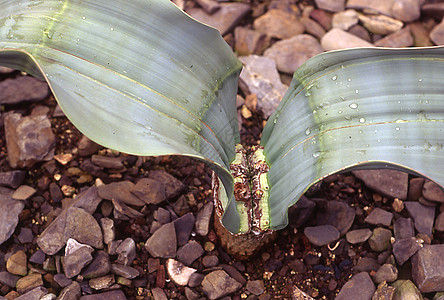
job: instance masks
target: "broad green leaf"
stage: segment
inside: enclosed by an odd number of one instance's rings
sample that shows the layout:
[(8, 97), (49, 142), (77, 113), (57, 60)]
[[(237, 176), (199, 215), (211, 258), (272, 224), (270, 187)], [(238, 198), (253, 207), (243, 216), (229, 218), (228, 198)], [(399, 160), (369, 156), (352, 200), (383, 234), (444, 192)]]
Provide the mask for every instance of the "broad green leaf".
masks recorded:
[[(190, 18), (168, 0), (85, 0), (79, 1), (57, 0), (29, 0), (9, 1), (1, 0), (0, 5), (0, 64), (19, 69), (47, 80), (51, 89), (65, 114), (80, 131), (98, 143), (110, 148), (135, 155), (158, 155), (175, 154), (191, 156), (205, 161), (211, 165), (227, 187), (228, 195), (232, 195), (232, 177), (229, 171), (229, 164), (233, 160), (235, 143), (239, 142), (236, 107), (237, 80), (241, 65), (217, 31)], [(235, 231), (239, 222), (236, 213), (230, 216), (231, 230)]]
[(444, 48), (391, 49), (363, 48), (324, 53), (308, 61), (295, 72), (292, 84), (277, 110), (268, 121), (261, 140), (270, 169), (269, 175), (270, 195), (269, 199), (271, 228), (278, 229), (287, 225), (287, 208), (296, 202), (309, 185), (332, 173), (353, 168), (393, 168), (425, 176), (444, 186), (444, 174), (441, 167), (444, 160)]

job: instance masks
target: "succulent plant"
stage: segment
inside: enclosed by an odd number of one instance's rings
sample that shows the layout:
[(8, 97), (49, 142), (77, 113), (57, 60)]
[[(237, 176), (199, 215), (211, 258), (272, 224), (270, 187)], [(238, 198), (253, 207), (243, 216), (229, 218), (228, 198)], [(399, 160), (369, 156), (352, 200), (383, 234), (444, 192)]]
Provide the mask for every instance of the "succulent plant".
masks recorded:
[(430, 178), (443, 186), (444, 174), (439, 166), (444, 160), (444, 86), (442, 82), (444, 65), (444, 48), (383, 49), (363, 48), (324, 53), (309, 60), (296, 71), (288, 91), (266, 125), (259, 146), (246, 152), (240, 144), (236, 107), (237, 81), (242, 65), (216, 30), (193, 20), (168, 0), (87, 0), (77, 1), (55, 0), (30, 0), (8, 1), (1, 0), (0, 5), (0, 64), (21, 70), (47, 81), (62, 110), (80, 131), (98, 143), (110, 148), (136, 155), (186, 155), (206, 162), (218, 175), (214, 178), (216, 209), (222, 214), (225, 227), (234, 233), (261, 232), (283, 228), (287, 223), (287, 209), (298, 200), (310, 185), (335, 172), (357, 168), (395, 168)]

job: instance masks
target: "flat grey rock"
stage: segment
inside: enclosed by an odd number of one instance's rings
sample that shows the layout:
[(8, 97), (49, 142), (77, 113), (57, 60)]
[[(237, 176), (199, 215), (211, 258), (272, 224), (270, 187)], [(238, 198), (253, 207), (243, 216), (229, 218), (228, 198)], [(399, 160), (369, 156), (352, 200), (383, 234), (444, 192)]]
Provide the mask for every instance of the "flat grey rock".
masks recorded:
[(88, 279), (103, 276), (109, 273), (111, 269), (111, 263), (110, 259), (109, 254), (102, 250), (96, 252), (91, 263), (90, 263), (82, 270), (81, 274), (84, 278)]
[(364, 243), (372, 235), (372, 231), (370, 229), (366, 228), (367, 229), (363, 229), (353, 230), (346, 233), (346, 239), (348, 243), (355, 244)]
[(136, 185), (132, 182), (127, 180), (125, 181), (113, 182), (109, 184), (105, 184), (98, 187), (98, 194), (101, 198), (109, 200), (114, 200), (126, 204), (139, 207), (144, 205), (146, 203), (131, 192)]
[(316, 216), (316, 223), (319, 225), (331, 225), (337, 228), (341, 236), (345, 235), (353, 224), (355, 216), (355, 210), (346, 203), (339, 201), (326, 201), (323, 203), (321, 203), (321, 207), (319, 207)]
[(35, 102), (44, 100), (49, 94), (49, 90), (48, 86), (46, 82), (35, 78), (30, 76), (22, 76), (12, 79), (8, 78), (1, 82), (0, 83), (0, 90), (2, 91), (0, 94), (0, 104), (16, 104), (22, 102)]
[(165, 186), (165, 192), (167, 199), (172, 199), (179, 195), (185, 188), (185, 185), (179, 180), (167, 172), (163, 170), (154, 170), (149, 173), (148, 177), (161, 183)]
[(39, 286), (27, 292), (16, 298), (14, 299), (17, 300), (39, 300), (45, 295), (49, 292), (48, 291), (45, 287)]
[(439, 185), (431, 181), (427, 180), (424, 184), (423, 186), (422, 193), (423, 195), (427, 200), (437, 202), (444, 203), (444, 192)]
[(374, 47), (373, 45), (365, 40), (358, 37), (341, 29), (337, 28), (333, 28), (324, 35), (321, 39), (321, 45), (325, 51), (337, 50), (354, 47)]
[(399, 217), (394, 223), (393, 229), (394, 233), (395, 240), (399, 240), (407, 238), (410, 238), (415, 236), (414, 225), (413, 221), (411, 218), (407, 218)]
[(116, 252), (118, 255), (117, 261), (115, 262), (122, 264), (126, 266), (131, 265), (134, 260), (136, 256), (136, 245), (133, 239), (131, 238), (127, 238), (117, 247)]
[(347, 300), (354, 299), (367, 300), (371, 300), (374, 292), (375, 292), (375, 287), (368, 273), (366, 272), (362, 272), (353, 276), (349, 281), (344, 284), (339, 293), (334, 300)]
[(0, 186), (5, 186), (13, 188), (16, 188), (22, 184), (26, 177), (26, 172), (22, 170), (11, 170), (13, 171), (0, 172)]
[(392, 198), (398, 198), (402, 200), (407, 199), (408, 185), (408, 174), (404, 172), (393, 170), (379, 169), (381, 170), (363, 170), (353, 171), (353, 174), (364, 182), (366, 186), (383, 195)]
[(317, 246), (323, 246), (335, 241), (339, 239), (340, 235), (339, 232), (334, 226), (330, 225), (321, 225), (319, 226), (311, 227), (307, 227), (304, 229), (304, 233), (307, 237), (311, 243)]
[(390, 226), (393, 218), (393, 214), (384, 210), (379, 208), (376, 208), (371, 211), (371, 213), (365, 218), (364, 222), (365, 222), (372, 225), (377, 225)]
[(397, 240), (393, 243), (393, 253), (399, 265), (402, 265), (420, 249), (423, 247), (423, 241), (422, 240), (415, 237), (411, 237), (409, 238)]
[(193, 213), (187, 213), (181, 217), (173, 221), (173, 222), (175, 229), (177, 240), (177, 246), (183, 246), (188, 241), (190, 234), (194, 227), (195, 222), (195, 218)]
[(139, 271), (136, 269), (132, 267), (126, 266), (119, 264), (112, 264), (111, 267), (112, 272), (117, 275), (128, 279), (132, 279), (140, 275)]
[(204, 253), (204, 249), (202, 247), (198, 242), (194, 241), (190, 241), (182, 247), (178, 249), (177, 254), (177, 259), (184, 264), (188, 266), (189, 266)]
[(63, 290), (61, 291), (57, 300), (77, 300), (81, 295), (81, 288), (78, 282), (74, 281), (71, 284), (63, 288)]
[(241, 284), (229, 276), (225, 271), (221, 270), (217, 270), (210, 273), (205, 276), (202, 282), (202, 291), (206, 294), (209, 299), (217, 299), (235, 292), (243, 286)]
[(160, 227), (146, 242), (145, 247), (151, 256), (155, 257), (168, 258), (172, 258), (176, 256), (177, 246), (176, 235), (175, 228), (173, 223), (169, 223)]
[(419, 233), (423, 233), (431, 236), (432, 232), (435, 215), (435, 207), (428, 207), (421, 204), (417, 202), (412, 202), (408, 201), (410, 202), (405, 202), (405, 206), (409, 214), (414, 220), (414, 225), (416, 229)]
[(64, 273), (67, 278), (71, 278), (79, 274), (85, 266), (89, 264), (93, 259), (92, 254), (93, 250), (90, 247), (84, 246), (69, 254), (64, 256)]
[(4, 194), (0, 194), (0, 244), (1, 244), (8, 240), (14, 231), (18, 223), (19, 219), (18, 217), (24, 208), (24, 202), (17, 200), (12, 199), (12, 192), (8, 192)]
[(166, 190), (165, 186), (162, 182), (149, 178), (141, 178), (134, 187), (131, 192), (144, 202), (148, 204), (158, 204), (166, 200)]

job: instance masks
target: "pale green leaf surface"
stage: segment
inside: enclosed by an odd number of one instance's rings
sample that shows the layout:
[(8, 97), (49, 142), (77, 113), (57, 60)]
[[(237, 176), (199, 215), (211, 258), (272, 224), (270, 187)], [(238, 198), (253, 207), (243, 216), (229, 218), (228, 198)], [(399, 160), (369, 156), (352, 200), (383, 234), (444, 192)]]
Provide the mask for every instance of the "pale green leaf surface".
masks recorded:
[(271, 166), (269, 175), (270, 187), (270, 207), (272, 228), (283, 228), (287, 223), (287, 208), (296, 202), (309, 185), (332, 173), (351, 168), (394, 168), (408, 171), (428, 177), (444, 186), (444, 174), (441, 169), (444, 158), (444, 57), (444, 48), (390, 50), (374, 49), (356, 49), (326, 53), (311, 59), (296, 72), (289, 90), (276, 111), (266, 125), (261, 142), (265, 147), (267, 161)]
[[(234, 156), (234, 145), (239, 142), (236, 107), (237, 79), (241, 65), (217, 31), (190, 18), (168, 0), (141, 0), (123, 1), (85, 0), (81, 1), (35, 0), (4, 1), (0, 2), (0, 64), (20, 69), (36, 76), (45, 78), (65, 114), (80, 131), (98, 143), (110, 148), (135, 155), (157, 155), (176, 154), (192, 156), (208, 162), (227, 186), (228, 194), (232, 193), (232, 178), (229, 172), (229, 165)], [(232, 223), (236, 223), (237, 216), (234, 214)]]

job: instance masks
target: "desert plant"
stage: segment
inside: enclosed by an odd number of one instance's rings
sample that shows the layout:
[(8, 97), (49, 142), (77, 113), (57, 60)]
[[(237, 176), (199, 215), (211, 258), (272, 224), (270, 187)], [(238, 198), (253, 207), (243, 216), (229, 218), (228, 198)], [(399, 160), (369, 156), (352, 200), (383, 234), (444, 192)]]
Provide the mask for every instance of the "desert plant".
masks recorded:
[(110, 148), (136, 155), (187, 155), (204, 161), (215, 171), (216, 205), (223, 218), (224, 225), (233, 233), (259, 232), (283, 228), (287, 223), (287, 208), (296, 202), (309, 185), (332, 173), (353, 168), (396, 168), (431, 178), (444, 185), (444, 174), (439, 167), (444, 158), (444, 88), (443, 81), (444, 48), (388, 49), (367, 48), (330, 52), (314, 57), (297, 70), (287, 94), (265, 126), (260, 145), (247, 153), (240, 144), (235, 102), (238, 76), (242, 66), (218, 32), (190, 18), (167, 0), (90, 0), (76, 1), (54, 0), (30, 0), (4, 1), (0, 3), (0, 64), (22, 70), (32, 75), (46, 80), (63, 111), (80, 131), (98, 143)]

